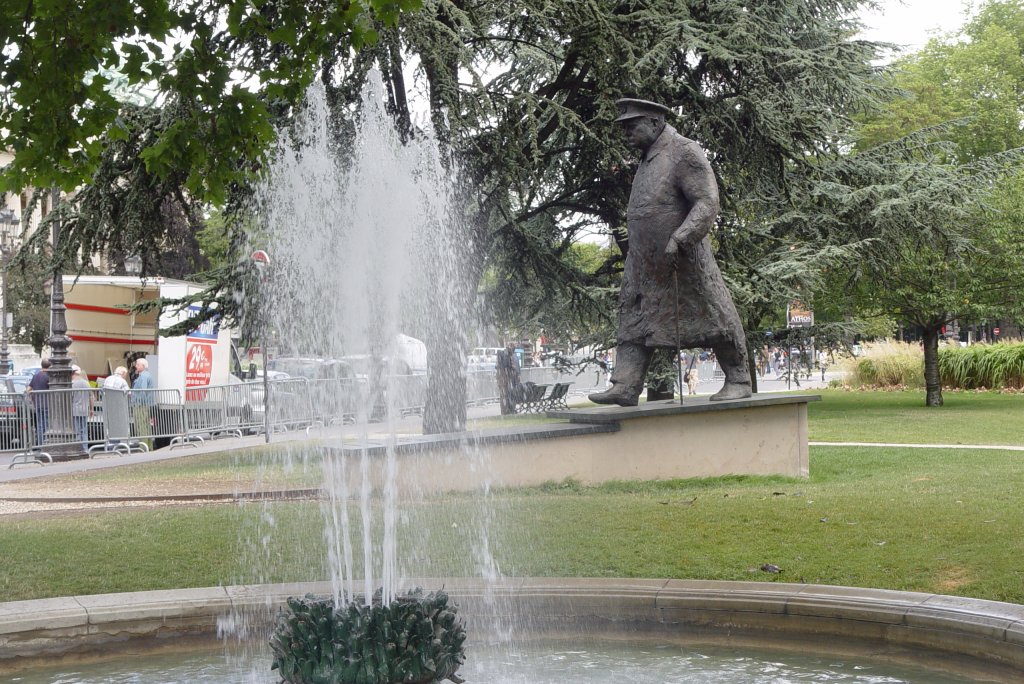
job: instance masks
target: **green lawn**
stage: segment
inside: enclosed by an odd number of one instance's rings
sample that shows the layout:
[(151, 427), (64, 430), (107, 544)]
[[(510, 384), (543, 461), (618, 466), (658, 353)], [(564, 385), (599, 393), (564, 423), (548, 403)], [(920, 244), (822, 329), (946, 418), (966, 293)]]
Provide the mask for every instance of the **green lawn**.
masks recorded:
[[(477, 574), (475, 551), (487, 519), (498, 566), (508, 575), (654, 577), (811, 582), (948, 593), (1024, 603), (1024, 537), (1024, 509), (1017, 504), (1024, 481), (1024, 455), (1019, 452), (818, 447), (812, 450), (810, 481), (744, 477), (651, 483), (621, 483), (586, 489), (570, 483), (534, 489), (496, 492), (486, 500), (464, 496), (421, 502), (407, 509), (409, 523), (402, 531), (406, 572), (423, 576)], [(188, 586), (315, 579), (325, 576), (320, 550), (323, 538), (320, 504), (306, 502), (106, 512), (6, 521), (0, 531), (0, 592), (6, 600)], [(783, 567), (781, 575), (768, 575), (758, 569), (767, 562)]]
[[(484, 529), (500, 571), (513, 576), (657, 577), (807, 582), (936, 592), (1024, 603), (1024, 511), (1018, 496), (1024, 485), (1024, 452), (959, 449), (941, 450), (824, 446), (810, 448), (810, 480), (740, 477), (582, 487), (570, 482), (536, 488), (492, 492), (489, 497), (451, 496), (405, 505), (400, 530), (404, 574), (425, 576), (476, 575)], [(312, 502), (249, 503), (239, 505), (130, 509), (6, 518), (0, 529), (0, 593), (2, 600), (180, 587), (318, 579), (324, 577), (322, 504)], [(926, 410), (918, 393), (856, 393), (829, 391), (809, 410), (813, 440), (941, 442), (1020, 444), (1024, 396), (991, 394), (947, 394), (947, 407)], [(266, 451), (199, 456), (75, 476), (97, 482), (204, 482), (235, 477), (272, 485), (307, 486), (318, 481), (319, 460), (294, 447), (281, 447), (272, 458)], [(784, 569), (778, 576), (760, 571), (767, 562)]]
[(896, 443), (1024, 445), (1024, 394), (1011, 394), (960, 392), (944, 392), (945, 405), (941, 407), (925, 407), (923, 391), (866, 392), (826, 390), (820, 392), (823, 400), (809, 404), (810, 440), (815, 441), (843, 441)]

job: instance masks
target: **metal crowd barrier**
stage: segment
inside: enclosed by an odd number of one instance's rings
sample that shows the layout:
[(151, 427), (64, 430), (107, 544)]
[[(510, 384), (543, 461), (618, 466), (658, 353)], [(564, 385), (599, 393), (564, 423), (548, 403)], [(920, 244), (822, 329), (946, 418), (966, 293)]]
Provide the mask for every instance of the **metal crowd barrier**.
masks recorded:
[[(194, 446), (206, 438), (250, 434), (263, 431), (268, 418), (271, 431), (327, 426), (349, 421), (363, 408), (374, 402), (379, 405), (366, 410), (370, 418), (389, 409), (402, 414), (422, 413), (430, 387), (427, 374), (389, 376), (380, 392), (372, 392), (364, 379), (324, 379), (287, 378), (270, 381), (269, 416), (263, 381), (188, 388), (184, 391), (155, 389), (145, 390), (76, 389), (39, 391), (26, 394), (0, 394), (0, 452), (14, 453), (12, 463), (52, 460), (47, 447), (80, 445), (91, 457), (101, 453), (129, 453), (165, 446)], [(588, 369), (580, 373), (549, 367), (521, 368), (521, 381), (538, 384), (573, 383), (576, 393), (604, 386), (605, 372)], [(467, 404), (498, 402), (497, 378), (494, 370), (466, 372)], [(66, 416), (70, 429), (63, 435), (45, 431), (53, 420)]]
[(3, 449), (15, 452), (9, 468), (18, 463), (41, 461), (52, 462), (52, 447), (68, 450), (76, 450), (85, 455), (88, 451), (90, 440), (95, 431), (90, 429), (95, 398), (93, 389), (40, 390), (21, 395), (5, 395), (2, 404), (5, 412), (3, 430)]
[(239, 423), (241, 416), (240, 411), (233, 411), (232, 407), (241, 405), (234, 401), (237, 392), (234, 386), (205, 386), (186, 389), (183, 402), (184, 441), (201, 441), (204, 437), (235, 436), (241, 437), (242, 433)]
[(269, 407), (271, 431), (285, 431), (309, 427), (313, 421), (313, 415), (307, 378), (289, 378), (272, 381), (270, 390), (271, 394)]
[[(13, 393), (0, 394), (0, 450), (15, 453), (9, 468), (18, 463), (25, 463), (46, 460), (52, 463), (52, 456), (39, 448), (36, 425), (37, 421), (35, 408), (25, 395)], [(37, 403), (41, 410), (48, 410), (48, 399), (40, 394)]]
[(428, 388), (428, 374), (414, 374), (412, 375), (396, 375), (387, 379), (388, 398), (391, 402), (393, 409), (403, 415), (414, 414), (422, 414), (425, 405)]
[(480, 405), (498, 402), (499, 398), (496, 377), (496, 373), (493, 369), (483, 371), (471, 371), (467, 372), (467, 403), (471, 405)]
[(706, 361), (699, 361), (694, 364), (694, 369), (698, 374), (698, 382), (708, 382), (716, 379), (720, 379), (724, 377), (724, 373), (720, 368), (717, 361), (704, 360)]
[(315, 379), (307, 381), (307, 389), (312, 414), (310, 423), (322, 426), (328, 426), (352, 421), (357, 412), (360, 398), (360, 381), (353, 379)]
[(57, 390), (36, 390), (23, 395), (14, 394), (0, 395), (0, 449), (14, 453), (10, 466), (20, 463), (52, 461), (53, 447), (65, 451), (78, 449), (81, 454), (93, 456), (99, 453), (126, 453), (149, 450), (149, 441), (163, 439), (172, 440), (184, 434), (180, 413), (180, 395), (174, 390), (140, 390), (129, 392), (91, 388), (74, 388)]
[(176, 446), (194, 445), (188, 439), (188, 425), (181, 393), (175, 389), (148, 389), (144, 390), (131, 390), (128, 394), (128, 406), (132, 439), (147, 449), (158, 448), (163, 445)]
[(143, 451), (148, 448), (142, 442), (133, 439), (131, 414), (129, 406), (129, 399), (127, 391), (111, 389), (97, 390), (99, 400), (97, 404), (102, 423), (102, 444), (90, 445), (90, 456), (99, 453), (130, 453), (134, 451)]

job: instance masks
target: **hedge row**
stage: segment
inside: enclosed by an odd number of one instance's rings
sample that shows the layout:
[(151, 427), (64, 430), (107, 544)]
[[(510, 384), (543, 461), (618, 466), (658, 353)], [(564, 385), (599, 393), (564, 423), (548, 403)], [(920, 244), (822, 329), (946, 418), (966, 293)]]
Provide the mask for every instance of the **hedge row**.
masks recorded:
[[(941, 382), (944, 387), (964, 389), (1024, 389), (1024, 342), (1001, 342), (994, 344), (976, 344), (968, 347), (942, 346), (939, 350), (939, 369)], [(897, 387), (920, 388), (924, 386), (923, 367), (923, 355), (920, 345), (891, 342), (869, 345), (860, 357), (848, 360), (843, 366), (847, 373), (844, 383), (856, 387)]]

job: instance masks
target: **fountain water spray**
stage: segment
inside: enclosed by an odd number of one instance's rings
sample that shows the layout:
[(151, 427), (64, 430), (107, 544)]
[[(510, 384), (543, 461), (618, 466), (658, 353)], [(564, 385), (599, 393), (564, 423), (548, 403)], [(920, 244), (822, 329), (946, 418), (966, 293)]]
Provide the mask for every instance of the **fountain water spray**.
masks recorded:
[[(393, 599), (401, 575), (396, 550), (399, 519), (394, 424), (401, 417), (395, 376), (398, 335), (409, 332), (426, 337), (435, 326), (464, 333), (462, 250), (467, 246), (452, 208), (452, 169), (446, 168), (428, 123), (417, 128), (403, 141), (386, 109), (380, 75), (372, 71), (362, 93), (362, 104), (351, 145), (342, 144), (334, 132), (323, 86), (313, 85), (294, 127), (284, 134), (258, 202), (276, 264), (270, 302), (282, 356), (336, 358), (348, 355), (367, 355), (374, 370), (359, 380), (355, 424), (350, 433), (364, 447), (358, 456), (335, 455), (324, 458), (325, 539), (335, 600), (347, 603), (360, 593), (367, 602), (380, 585), (385, 605)], [(387, 444), (386, 459), (370, 458), (366, 448), (371, 442)], [(359, 525), (354, 524), (348, 504), (358, 501)], [(466, 382), (461, 369), (448, 382)], [(354, 586), (358, 575), (363, 579), (361, 588)]]

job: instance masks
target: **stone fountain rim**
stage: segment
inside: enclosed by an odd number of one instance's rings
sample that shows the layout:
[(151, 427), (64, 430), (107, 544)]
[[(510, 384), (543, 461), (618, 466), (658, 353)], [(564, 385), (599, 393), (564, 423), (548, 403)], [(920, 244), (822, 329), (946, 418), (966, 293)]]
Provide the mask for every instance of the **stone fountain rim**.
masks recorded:
[[(871, 642), (892, 649), (916, 649), (951, 657), (964, 657), (1006, 672), (1024, 672), (1024, 605), (937, 594), (825, 585), (698, 580), (590, 578), (506, 578), (493, 583), (475, 578), (424, 578), (406, 581), (406, 587), (445, 588), (468, 620), (508, 614), (507, 600), (536, 609), (530, 627), (557, 629), (583, 622), (591, 627), (633, 630), (648, 627), (686, 632), (735, 634), (768, 630), (777, 635), (840, 642)], [(288, 596), (331, 594), (328, 582), (229, 586), (76, 596), (0, 603), (0, 666), (56, 655), (117, 649), (126, 639), (212, 633), (222, 628), (224, 617), (236, 613), (261, 613), (268, 617)]]

